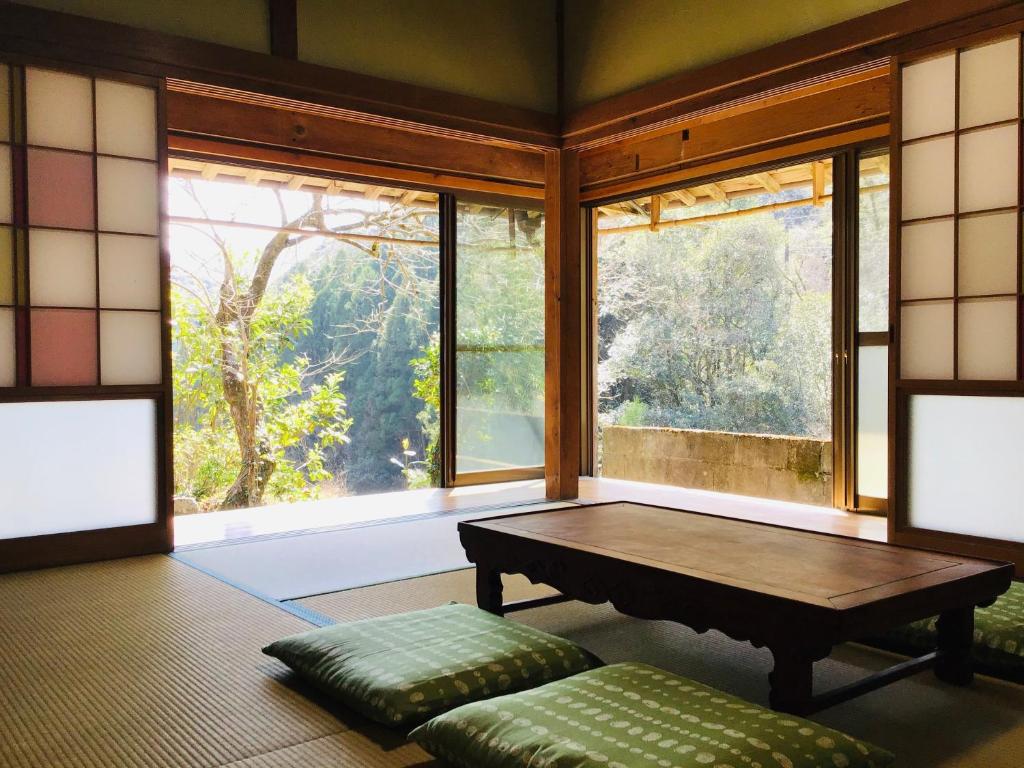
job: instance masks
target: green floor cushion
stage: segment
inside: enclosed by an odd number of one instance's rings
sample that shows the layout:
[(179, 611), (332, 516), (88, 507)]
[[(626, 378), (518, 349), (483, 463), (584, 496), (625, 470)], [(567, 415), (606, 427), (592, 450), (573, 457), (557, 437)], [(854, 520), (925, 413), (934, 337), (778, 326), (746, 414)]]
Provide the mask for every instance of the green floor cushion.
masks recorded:
[(457, 768), (580, 768), (594, 766), (613, 768), (880, 768), (894, 763), (891, 753), (809, 721), (764, 709), (695, 682), (637, 663), (623, 663), (600, 668), (530, 690), (464, 706), (435, 718), (413, 731), (409, 737), (431, 754)]
[(574, 643), (467, 605), (453, 604), (437, 608), (330, 626), (278, 640), (262, 650), (280, 660), (325, 693), (371, 719), (389, 725), (410, 727), (448, 709), (497, 695), (522, 690), (599, 666), (600, 660)]
[[(1024, 582), (1013, 582), (1009, 590), (991, 606), (975, 610), (974, 654), (975, 668), (982, 673), (1024, 684)], [(919, 656), (935, 650), (937, 638), (937, 616), (897, 628), (883, 636), (866, 639), (863, 643), (911, 656)]]

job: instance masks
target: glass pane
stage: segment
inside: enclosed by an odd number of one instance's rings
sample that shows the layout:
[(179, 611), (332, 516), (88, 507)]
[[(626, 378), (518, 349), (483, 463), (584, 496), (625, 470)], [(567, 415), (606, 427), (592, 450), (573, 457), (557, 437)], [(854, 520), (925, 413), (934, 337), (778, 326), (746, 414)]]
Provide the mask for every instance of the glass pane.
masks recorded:
[(102, 311), (100, 315), (100, 337), (101, 383), (105, 385), (135, 385), (158, 384), (162, 381), (161, 351), (160, 342), (161, 318), (158, 312), (136, 312)]
[(951, 219), (903, 225), (901, 232), (902, 244), (901, 296), (904, 300), (951, 297), (954, 292), (954, 223)]
[(103, 80), (96, 80), (97, 118), (97, 150), (102, 153), (156, 160), (156, 104), (155, 93), (152, 88)]
[(960, 302), (959, 311), (958, 345), (959, 349), (958, 379), (984, 379), (1011, 380), (1016, 378), (1017, 368), (1017, 298), (1003, 299), (989, 299)]
[(29, 236), (30, 284), (31, 303), (35, 306), (80, 307), (96, 307), (95, 238), (93, 233), (72, 232), (53, 230), (31, 229)]
[(0, 308), (0, 387), (10, 387), (16, 384), (15, 333), (14, 310)]
[(541, 212), (461, 201), (458, 207), (456, 374), (457, 382), (456, 473), (539, 466), (544, 464), (544, 225)]
[(959, 261), (958, 265), (959, 295), (964, 296), (975, 296), (1002, 293), (1014, 293), (1017, 279), (1017, 215), (1009, 212), (960, 218), (959, 226)]
[(1020, 437), (1024, 432), (1024, 398), (933, 395), (915, 395), (910, 398), (909, 413), (908, 522), (912, 527), (1022, 542), (1024, 538), (1024, 498), (1020, 491), (1020, 481), (1024, 473), (1024, 451), (1020, 451)]
[(858, 349), (857, 414), (857, 494), (885, 499), (888, 495), (888, 351), (888, 346), (865, 346)]
[(1020, 64), (1019, 39), (1015, 37), (1010, 39), (963, 51), (960, 58), (960, 127), (964, 128), (1017, 118), (1018, 109), (1018, 72)]
[(0, 226), (0, 305), (14, 305), (14, 276), (12, 228)]
[(951, 379), (953, 375), (953, 305), (951, 301), (922, 304), (906, 305), (901, 310), (901, 345), (900, 349), (901, 377), (905, 379)]
[(159, 240), (151, 237), (103, 234), (99, 236), (100, 305), (105, 308), (118, 309), (143, 309), (158, 310), (160, 306), (160, 263)]
[(952, 214), (954, 207), (954, 140), (951, 136), (922, 142), (904, 147), (902, 151), (902, 219), (906, 220)]
[(1017, 182), (1018, 133), (1016, 124), (963, 133), (960, 138), (959, 173), (959, 200), (961, 212), (991, 209), (1017, 205)]
[[(662, 194), (659, 219), (652, 230), (650, 196), (602, 205), (597, 211), (597, 367), (596, 374), (598, 470), (607, 477), (828, 506), (832, 505), (832, 333), (833, 237), (831, 202), (814, 193), (828, 190), (831, 161), (821, 160), (722, 179), (713, 186), (685, 187)], [(877, 164), (865, 184), (885, 178)], [(886, 224), (872, 216), (867, 220), (880, 229)], [(871, 285), (880, 286), (876, 275), (869, 275)]]
[(10, 224), (12, 220), (12, 172), (11, 151), (9, 145), (0, 145), (0, 223)]
[(889, 325), (889, 155), (885, 154), (860, 159), (860, 177), (858, 257), (858, 327), (860, 331), (888, 331)]
[(951, 131), (955, 128), (955, 92), (956, 70), (955, 54), (951, 53), (940, 57), (907, 65), (902, 69), (902, 112), (901, 116), (902, 136), (904, 140)]
[(99, 218), (99, 229), (103, 231), (156, 235), (159, 231), (158, 178), (156, 165), (148, 162), (99, 157), (97, 161)]
[(28, 201), (29, 223), (34, 226), (90, 230), (95, 229), (93, 158), (87, 155), (51, 150), (28, 149), (28, 174), (29, 178)]
[(30, 145), (89, 151), (93, 150), (93, 107), (92, 82), (90, 78), (71, 74), (32, 68), (26, 68), (26, 84), (27, 138)]
[(9, 403), (0, 405), (0, 432), (6, 439), (0, 442), (0, 498), (5, 514), (0, 516), (0, 539), (153, 523), (157, 518), (156, 407), (150, 400), (104, 400), (90, 401), (33, 403)]
[(59, 386), (92, 385), (97, 384), (97, 351), (96, 312), (91, 310), (57, 309), (32, 309), (30, 323), (32, 384), (36, 386)]

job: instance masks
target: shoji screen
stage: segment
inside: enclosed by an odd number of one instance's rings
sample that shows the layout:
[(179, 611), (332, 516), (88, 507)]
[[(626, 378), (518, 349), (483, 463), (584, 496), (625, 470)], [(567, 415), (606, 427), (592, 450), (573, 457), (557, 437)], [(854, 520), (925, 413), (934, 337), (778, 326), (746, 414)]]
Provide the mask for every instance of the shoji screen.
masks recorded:
[[(164, 289), (165, 271), (161, 245), (162, 96), (159, 82), (0, 63), (0, 442), (0, 570), (34, 559), (22, 557), (17, 546), (31, 540), (35, 551), (43, 551), (40, 535), (132, 528), (150, 543), (166, 536), (162, 416), (166, 402)], [(59, 542), (42, 561), (60, 562)], [(79, 556), (88, 549), (88, 537), (74, 544)], [(109, 545), (96, 550), (111, 555)]]
[[(900, 202), (896, 209), (898, 267), (894, 281), (899, 339), (896, 393), (898, 440), (896, 532), (918, 537), (916, 542), (951, 547), (979, 547), (979, 541), (1024, 542), (1024, 497), (1019, 491), (1022, 449), (1020, 433), (1021, 386), (1022, 250), (1022, 184), (1021, 180), (1022, 54), (1020, 34), (960, 46), (900, 62), (894, 144), (900, 156)], [(938, 532), (948, 538), (921, 540)]]

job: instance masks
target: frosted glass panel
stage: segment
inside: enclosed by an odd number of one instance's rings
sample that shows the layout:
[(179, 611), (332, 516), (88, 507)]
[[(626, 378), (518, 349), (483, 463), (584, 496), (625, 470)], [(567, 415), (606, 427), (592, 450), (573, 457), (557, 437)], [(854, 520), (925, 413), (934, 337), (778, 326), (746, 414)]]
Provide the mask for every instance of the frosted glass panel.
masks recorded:
[(887, 479), (888, 441), (888, 346), (860, 347), (858, 354), (857, 425), (857, 494), (881, 498), (888, 497)]
[(29, 236), (30, 280), (31, 303), (35, 306), (94, 307), (96, 303), (95, 236), (91, 233), (33, 229)]
[(101, 308), (160, 310), (160, 264), (159, 241), (151, 237), (116, 235), (99, 235), (100, 292)]
[(901, 281), (901, 295), (903, 299), (944, 298), (953, 296), (954, 276), (954, 223), (952, 219), (904, 225), (901, 230), (901, 250), (902, 258)]
[(949, 301), (903, 306), (901, 313), (901, 377), (905, 379), (951, 379), (953, 375), (953, 303)]
[(960, 60), (960, 127), (964, 128), (1016, 118), (1018, 111), (1018, 71), (1020, 64), (1019, 40), (1015, 37), (1010, 39), (963, 51)]
[(10, 141), (10, 90), (9, 69), (6, 65), (0, 64), (0, 141)]
[(101, 385), (159, 384), (162, 379), (160, 342), (161, 320), (159, 313), (102, 311), (100, 317)]
[(1008, 125), (964, 134), (960, 136), (959, 166), (960, 170), (959, 185), (960, 207), (961, 212), (1017, 205), (1017, 164), (1018, 152), (1017, 125)]
[(155, 163), (100, 157), (98, 161), (98, 182), (99, 228), (106, 231), (157, 235), (159, 230), (157, 171)]
[(107, 400), (74, 402), (11, 403), (0, 406), (0, 460), (0, 539), (153, 523), (157, 520), (157, 486), (156, 405), (150, 400)]
[(986, 379), (1009, 380), (1016, 378), (1017, 364), (1017, 298), (991, 299), (961, 302), (959, 308), (958, 344), (959, 348), (958, 379)]
[(1017, 215), (1009, 212), (961, 218), (959, 226), (959, 293), (963, 296), (974, 296), (1001, 293), (1014, 293), (1017, 279)]
[(10, 387), (16, 385), (15, 335), (14, 309), (0, 309), (0, 387)]
[(93, 230), (95, 225), (93, 159), (91, 155), (52, 150), (28, 149), (28, 212), (30, 225), (37, 226)]
[(910, 398), (909, 413), (908, 521), (911, 526), (931, 530), (1024, 542), (1024, 498), (1019, 487), (1024, 473), (1024, 454), (1020, 442), (1024, 429), (1024, 398), (915, 395)]
[(93, 385), (97, 384), (97, 339), (95, 310), (67, 309), (32, 309), (30, 317), (31, 351), (31, 383), (35, 386), (70, 386)]
[(908, 65), (902, 69), (902, 114), (901, 119), (903, 140), (952, 131), (955, 127), (955, 89), (956, 67), (955, 54), (950, 54)]
[(903, 220), (950, 214), (954, 208), (954, 140), (951, 136), (925, 141), (904, 147), (902, 151), (902, 216)]
[(0, 223), (12, 223), (12, 167), (10, 146), (0, 144)]
[(26, 72), (27, 142), (34, 145), (89, 151), (93, 150), (93, 117), (92, 82), (90, 78), (53, 71), (28, 68)]
[(97, 150), (102, 153), (156, 160), (156, 114), (155, 93), (152, 88), (97, 79), (96, 84), (97, 116)]

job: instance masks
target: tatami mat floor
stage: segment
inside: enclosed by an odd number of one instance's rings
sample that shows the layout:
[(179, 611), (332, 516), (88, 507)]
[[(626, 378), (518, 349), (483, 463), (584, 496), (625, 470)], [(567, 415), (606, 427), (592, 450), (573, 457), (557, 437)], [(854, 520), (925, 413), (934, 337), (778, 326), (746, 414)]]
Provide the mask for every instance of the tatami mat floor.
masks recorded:
[[(259, 650), (269, 640), (311, 627), (300, 619), (170, 558), (157, 556), (0, 576), (0, 768), (72, 767), (281, 768), (434, 766), (428, 756), (399, 735), (372, 725), (315, 695)], [(949, 688), (922, 674), (819, 715), (817, 719), (894, 750), (904, 768), (1018, 768), (1024, 764), (1024, 688), (983, 678), (968, 690)], [(576, 639), (609, 661), (632, 658), (653, 662), (759, 702), (764, 700), (769, 655), (711, 632), (700, 636), (676, 625), (627, 619), (607, 607), (571, 603), (516, 614), (517, 619)], [(302, 605), (342, 621), (436, 605), (451, 600), (473, 602), (472, 571), (460, 571), (308, 598)], [(820, 669), (819, 684), (831, 685), (891, 662), (882, 652), (846, 647)], [(506, 589), (509, 600), (544, 591), (514, 578)]]

